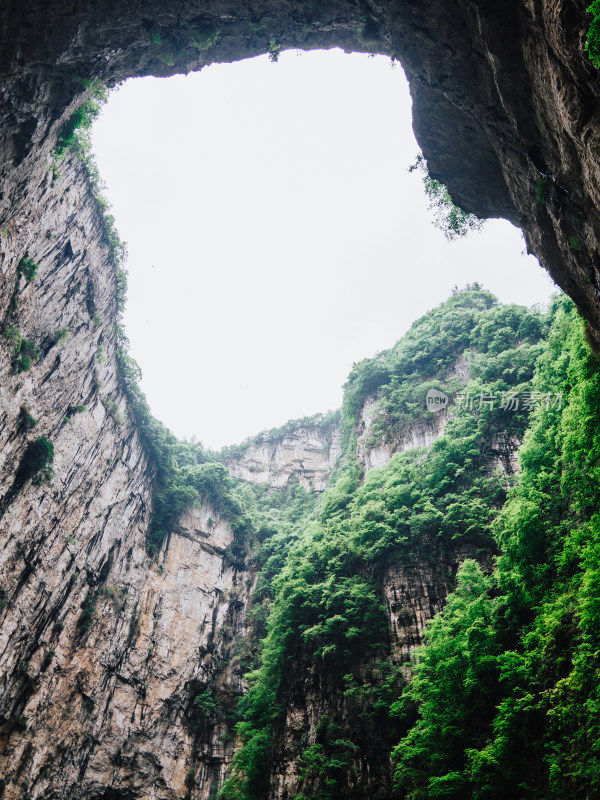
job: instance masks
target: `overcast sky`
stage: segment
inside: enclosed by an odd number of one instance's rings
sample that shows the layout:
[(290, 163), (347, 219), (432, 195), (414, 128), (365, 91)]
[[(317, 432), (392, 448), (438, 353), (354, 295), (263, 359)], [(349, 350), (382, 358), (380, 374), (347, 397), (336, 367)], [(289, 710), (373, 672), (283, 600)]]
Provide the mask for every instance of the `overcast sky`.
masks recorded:
[(478, 280), (503, 301), (529, 305), (547, 301), (554, 285), (533, 257), (524, 256), (521, 233), (503, 221), (489, 221), (482, 232), (450, 244), (432, 225), (419, 174), (406, 172), (419, 151), (411, 129), (411, 102), (404, 74), (387, 59), (332, 52), (284, 53), (276, 64), (263, 57), (228, 65), (216, 65), (186, 77), (132, 79), (113, 93), (93, 131), (94, 148), (118, 228), (129, 249), (129, 288), (125, 324), (134, 355), (144, 371), (142, 385), (154, 414), (180, 437), (196, 437), (207, 447), (218, 448), (294, 418), (340, 407), (344, 382), (353, 363), (392, 346), (418, 317), (448, 297), (454, 287)]

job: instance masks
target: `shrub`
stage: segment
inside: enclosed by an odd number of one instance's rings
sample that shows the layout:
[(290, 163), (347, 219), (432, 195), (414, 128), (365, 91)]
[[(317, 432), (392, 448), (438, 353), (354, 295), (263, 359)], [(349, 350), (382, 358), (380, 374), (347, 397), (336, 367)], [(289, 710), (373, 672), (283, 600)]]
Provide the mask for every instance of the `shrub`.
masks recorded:
[(545, 180), (541, 177), (536, 180), (536, 202), (545, 206), (546, 202)]
[(27, 430), (31, 429), (37, 425), (38, 421), (30, 412), (27, 406), (23, 405), (20, 409), (19, 419), (20, 421), (20, 425)]
[(117, 585), (106, 585), (102, 591), (105, 597), (109, 598), (113, 603), (116, 613), (120, 613), (125, 603), (123, 590)]
[(191, 45), (201, 51), (206, 51), (216, 44), (220, 31), (213, 27), (206, 27), (208, 28), (199, 29), (192, 38)]
[(204, 727), (210, 724), (214, 721), (217, 709), (217, 705), (211, 692), (208, 689), (195, 697), (193, 704), (193, 721), (196, 728)]
[(16, 356), (20, 351), (22, 336), (17, 326), (13, 325), (10, 325), (4, 330), (3, 337), (8, 343), (11, 348), (12, 355)]
[(102, 402), (105, 408), (115, 423), (119, 424), (123, 424), (127, 418), (126, 413), (124, 412), (116, 401), (107, 398), (103, 398)]
[(103, 345), (98, 345), (97, 351), (95, 357), (97, 363), (101, 364), (105, 362), (106, 361), (106, 357)]
[(35, 261), (30, 258), (23, 257), (19, 263), (18, 268), (18, 273), (24, 277), (29, 283), (34, 280), (38, 273), (38, 266)]
[(14, 360), (14, 368), (17, 373), (29, 370), (34, 362), (38, 360), (39, 356), (39, 352), (36, 346), (30, 341), (22, 337), (20, 330), (14, 325), (9, 325), (4, 331), (3, 336), (10, 346), (12, 355)]
[(429, 201), (429, 208), (434, 212), (434, 225), (443, 233), (447, 240), (451, 241), (466, 236), (469, 232), (480, 230), (484, 221), (457, 206), (453, 202), (445, 185), (439, 182), (432, 177), (423, 156), (419, 154), (414, 164), (409, 168), (409, 172), (416, 170), (421, 171), (424, 188)]
[(15, 477), (15, 489), (17, 490), (22, 487), (27, 480), (31, 478), (39, 482), (46, 480), (50, 480), (53, 475), (52, 465), (54, 458), (54, 448), (52, 444), (46, 437), (42, 436), (31, 442), (29, 444), (22, 458)]
[(593, 18), (590, 24), (587, 34), (585, 48), (588, 53), (590, 59), (596, 68), (600, 68), (600, 0), (595, 0), (587, 9), (587, 13), (593, 14)]
[(77, 108), (61, 128), (54, 151), (55, 161), (61, 159), (64, 155), (73, 145), (77, 144), (81, 133), (85, 133), (99, 114), (101, 107), (107, 96), (107, 90), (105, 86), (97, 82), (92, 85), (92, 97)]
[(82, 611), (77, 622), (76, 627), (80, 638), (85, 638), (91, 629), (91, 628), (96, 617), (96, 610), (97, 594), (95, 593), (88, 592), (81, 605)]
[(269, 43), (268, 53), (270, 61), (274, 63), (278, 61), (281, 50), (281, 45), (277, 43), (276, 39), (271, 39)]
[(37, 347), (30, 341), (26, 339), (22, 339), (20, 343), (18, 358), (15, 364), (15, 372), (20, 373), (29, 370), (39, 357), (39, 352)]
[(62, 342), (67, 339), (69, 335), (69, 330), (65, 327), (57, 329), (53, 336), (53, 340), (55, 344)]

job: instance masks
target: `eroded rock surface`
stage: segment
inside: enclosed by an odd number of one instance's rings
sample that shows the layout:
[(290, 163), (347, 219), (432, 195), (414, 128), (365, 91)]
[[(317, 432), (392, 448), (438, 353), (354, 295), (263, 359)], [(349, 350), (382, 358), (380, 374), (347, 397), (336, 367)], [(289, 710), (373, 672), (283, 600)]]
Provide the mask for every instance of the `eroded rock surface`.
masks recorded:
[(295, 431), (272, 438), (266, 438), (250, 445), (241, 457), (227, 461), (228, 469), (233, 476), (238, 479), (279, 489), (284, 488), (296, 481), (306, 489), (320, 493), (325, 489), (334, 470), (338, 464), (341, 453), (341, 429), (337, 426), (326, 430), (317, 426), (312, 427), (302, 427)]

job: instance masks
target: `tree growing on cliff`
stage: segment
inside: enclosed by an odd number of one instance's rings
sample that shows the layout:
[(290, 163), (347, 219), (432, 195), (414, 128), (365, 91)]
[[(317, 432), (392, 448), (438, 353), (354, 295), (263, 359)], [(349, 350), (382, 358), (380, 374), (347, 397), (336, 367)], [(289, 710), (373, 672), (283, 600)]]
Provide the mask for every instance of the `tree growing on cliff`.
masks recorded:
[(417, 170), (421, 173), (425, 191), (429, 201), (429, 207), (434, 215), (434, 225), (443, 233), (447, 240), (451, 241), (465, 236), (472, 231), (479, 231), (483, 225), (483, 221), (473, 214), (465, 211), (454, 204), (446, 186), (433, 178), (430, 173), (423, 155), (419, 153), (414, 164), (409, 167), (409, 173)]

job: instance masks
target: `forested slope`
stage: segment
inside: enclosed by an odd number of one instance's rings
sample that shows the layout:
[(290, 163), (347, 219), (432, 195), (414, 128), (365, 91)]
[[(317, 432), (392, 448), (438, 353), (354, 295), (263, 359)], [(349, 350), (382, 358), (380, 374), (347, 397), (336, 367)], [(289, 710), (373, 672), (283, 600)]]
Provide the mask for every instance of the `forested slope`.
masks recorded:
[[(489, 721), (489, 715), (472, 725), (477, 710), (466, 690), (437, 685), (439, 668), (427, 684), (420, 666), (415, 684), (406, 684), (411, 671), (395, 649), (384, 599), (386, 576), (398, 565), (407, 573), (433, 563), (447, 568), (446, 586), (452, 586), (454, 566), (468, 554), (481, 560), (487, 573), (506, 538), (493, 534), (515, 478), (491, 452), (498, 437), (523, 439), (531, 408), (554, 406), (546, 412), (560, 418), (561, 399), (551, 393), (565, 388), (556, 376), (546, 390), (541, 369), (552, 370), (551, 346), (556, 347), (565, 331), (553, 334), (550, 344), (543, 344), (549, 321), (538, 311), (500, 304), (478, 286), (456, 294), (420, 320), (394, 348), (356, 366), (347, 384), (343, 414), (346, 450), (338, 475), (308, 518), (301, 516), (285, 536), (279, 533), (263, 541), (258, 558), (261, 567), (255, 599), (270, 613), (257, 667), (249, 676), (251, 689), (240, 701), (238, 731), (242, 743), (221, 798), (293, 797), (297, 800), (402, 796), (443, 796), (427, 787), (429, 777), (444, 771), (443, 753), (436, 757), (431, 741), (441, 750), (448, 737), (426, 719), (425, 708), (438, 712), (444, 706), (420, 693), (426, 685), (454, 698), (456, 716), (462, 711), (469, 736)], [(375, 401), (379, 435), (405, 428), (428, 414), (425, 399), (428, 388), (447, 391), (450, 400), (445, 430), (431, 448), (397, 453), (387, 465), (364, 475), (356, 456), (356, 429), (363, 404), (368, 397)], [(465, 608), (465, 626), (474, 616), (483, 638), (492, 619), (480, 597), (478, 606)], [(460, 574), (476, 573), (479, 586), (487, 587), (494, 578), (484, 577), (476, 561), (468, 559)], [(468, 362), (470, 378), (466, 384), (455, 375), (456, 359)], [(551, 312), (557, 326), (569, 316), (559, 301)], [(484, 659), (475, 680), (478, 688), (492, 669)], [(395, 746), (396, 778), (392, 786), (390, 755)], [(450, 730), (457, 730), (457, 720), (447, 717)], [(458, 766), (451, 759), (446, 771), (454, 773)], [(462, 675), (448, 677), (461, 687)], [(449, 788), (454, 777), (443, 778), (442, 784)], [(542, 365), (533, 379), (536, 358)], [(430, 630), (444, 624), (436, 619)]]

